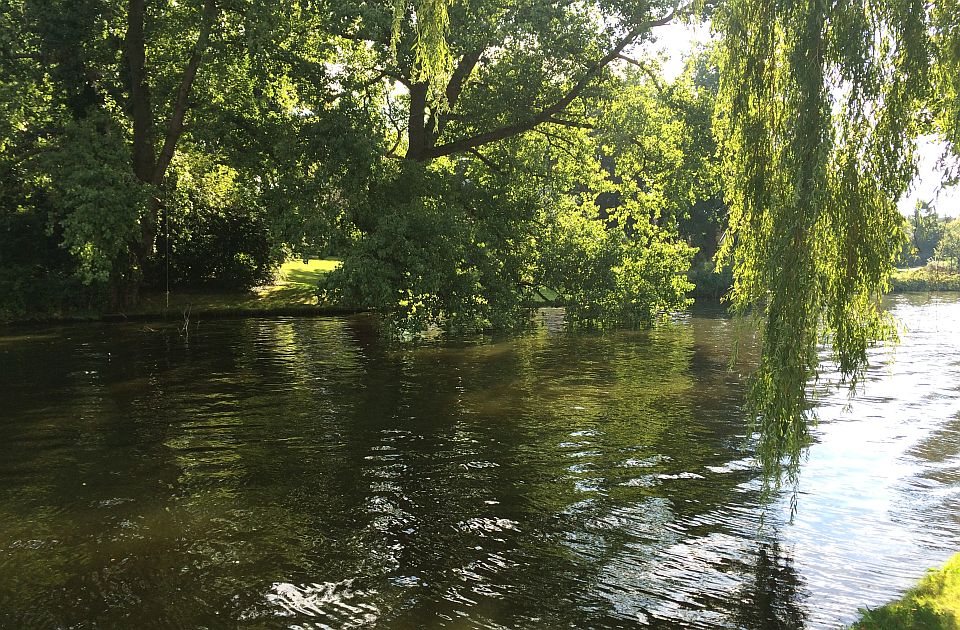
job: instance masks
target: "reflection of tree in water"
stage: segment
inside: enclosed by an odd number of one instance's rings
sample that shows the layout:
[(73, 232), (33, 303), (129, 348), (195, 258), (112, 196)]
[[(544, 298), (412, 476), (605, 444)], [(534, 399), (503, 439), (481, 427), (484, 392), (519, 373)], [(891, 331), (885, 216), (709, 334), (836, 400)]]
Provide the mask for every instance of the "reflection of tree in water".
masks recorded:
[(778, 542), (760, 543), (752, 573), (752, 580), (744, 585), (737, 617), (737, 626), (750, 630), (791, 630), (804, 628), (806, 614), (800, 605), (803, 595), (803, 581), (793, 567), (791, 559), (782, 553)]
[[(481, 345), (425, 344), (400, 348), (384, 345), (368, 318), (218, 322), (192, 338), (190, 347), (151, 336), (136, 351), (107, 347), (115, 357), (103, 384), (69, 383), (62, 393), (84, 393), (61, 412), (97, 418), (82, 445), (40, 451), (45, 473), (34, 477), (36, 496), (52, 485), (51, 502), (76, 490), (77, 461), (100, 482), (86, 486), (68, 527), (87, 514), (86, 538), (64, 547), (58, 564), (46, 553), (20, 552), (43, 579), (34, 582), (52, 616), (33, 625), (68, 625), (85, 615), (108, 626), (118, 626), (129, 602), (113, 599), (92, 614), (86, 611), (100, 593), (127, 597), (159, 622), (180, 626), (217, 625), (218, 618), (274, 619), (344, 626), (369, 612), (384, 627), (437, 627), (461, 615), (475, 623), (511, 627), (631, 627), (642, 615), (669, 628), (710, 610), (721, 627), (742, 612), (730, 582), (744, 582), (744, 627), (789, 627), (756, 620), (801, 618), (784, 612), (792, 599), (781, 575), (784, 564), (775, 549), (752, 566), (754, 529), (731, 531), (731, 510), (750, 509), (738, 489), (754, 473), (727, 467), (743, 426), (732, 409), (725, 361), (700, 359), (697, 348), (721, 352), (725, 328), (714, 326), (697, 340), (688, 326), (665, 327), (652, 332), (591, 335), (537, 334)], [(67, 584), (67, 603), (57, 603), (64, 574), (77, 567), (69, 551), (90, 552), (81, 578)], [(55, 513), (38, 515), (52, 539), (65, 539)], [(89, 369), (70, 360), (64, 370), (71, 379)], [(0, 445), (0, 453), (27, 464), (26, 455)], [(117, 505), (99, 505), (118, 496), (137, 499)], [(28, 591), (20, 589), (15, 605), (28, 606)], [(31, 410), (37, 403), (25, 396), (21, 404)]]

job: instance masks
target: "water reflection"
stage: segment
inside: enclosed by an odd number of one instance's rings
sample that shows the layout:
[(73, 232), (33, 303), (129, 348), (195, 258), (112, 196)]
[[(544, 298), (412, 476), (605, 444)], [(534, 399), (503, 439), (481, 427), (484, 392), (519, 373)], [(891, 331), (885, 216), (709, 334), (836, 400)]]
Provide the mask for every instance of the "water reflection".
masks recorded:
[(804, 596), (802, 579), (794, 569), (791, 558), (781, 552), (780, 544), (776, 540), (760, 544), (741, 599), (741, 608), (737, 617), (740, 626), (751, 630), (800, 628), (804, 626), (806, 615), (801, 604)]
[[(748, 339), (733, 370), (727, 369), (737, 325), (709, 312), (652, 332), (572, 336), (550, 323), (524, 338), (398, 348), (384, 347), (370, 319), (204, 321), (185, 344), (174, 329), (85, 325), (0, 341), (0, 382), (5, 402), (0, 429), (0, 626), (199, 627), (389, 627), (393, 628), (696, 627), (791, 628), (828, 626), (849, 618), (868, 596), (886, 598), (955, 542), (960, 525), (948, 511), (958, 500), (957, 389), (938, 380), (924, 390), (926, 331), (902, 348), (895, 364), (879, 353), (873, 381), (914, 374), (910, 392), (870, 388), (852, 403), (840, 394), (827, 395), (795, 526), (777, 519), (759, 530), (758, 478), (744, 440), (741, 379), (753, 360)], [(960, 369), (960, 341), (937, 360)], [(879, 538), (864, 545), (856, 537), (868, 525)], [(876, 438), (863, 449), (863, 421)], [(905, 424), (900, 411), (922, 409)]]

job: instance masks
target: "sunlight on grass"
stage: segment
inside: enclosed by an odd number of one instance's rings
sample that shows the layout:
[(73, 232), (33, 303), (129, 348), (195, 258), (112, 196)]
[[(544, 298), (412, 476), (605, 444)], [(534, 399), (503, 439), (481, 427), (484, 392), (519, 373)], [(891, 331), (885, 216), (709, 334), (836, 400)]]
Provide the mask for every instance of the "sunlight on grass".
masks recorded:
[(320, 280), (324, 275), (337, 268), (341, 264), (339, 260), (325, 259), (310, 259), (305, 262), (299, 259), (287, 261), (280, 267), (275, 284), (255, 288), (252, 292), (262, 300), (275, 301), (280, 300), (287, 301), (293, 304), (317, 304), (316, 292), (317, 286)]
[(321, 278), (341, 264), (339, 260), (327, 259), (311, 259), (305, 262), (300, 259), (292, 259), (280, 266), (274, 284), (257, 287), (249, 291), (231, 292), (214, 292), (171, 290), (168, 307), (166, 297), (163, 293), (144, 295), (139, 308), (134, 313), (160, 313), (166, 311), (182, 311), (188, 307), (193, 311), (265, 310), (292, 307), (318, 305), (317, 286)]
[(851, 627), (855, 630), (911, 630), (938, 630), (957, 629), (960, 616), (960, 554), (956, 554), (942, 569), (931, 570), (923, 580), (913, 589), (909, 591), (899, 600), (873, 610), (862, 610), (862, 619)]
[(891, 278), (891, 287), (894, 292), (929, 291), (960, 291), (960, 275), (954, 265), (948, 265), (938, 261), (932, 261), (925, 266), (901, 269), (896, 269)]

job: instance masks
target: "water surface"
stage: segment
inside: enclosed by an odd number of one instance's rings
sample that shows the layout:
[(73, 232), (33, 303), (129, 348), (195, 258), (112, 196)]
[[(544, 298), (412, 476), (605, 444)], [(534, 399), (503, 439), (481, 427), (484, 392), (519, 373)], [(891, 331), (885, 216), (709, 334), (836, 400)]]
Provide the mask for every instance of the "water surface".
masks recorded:
[[(829, 628), (854, 619), (858, 607), (887, 601), (960, 547), (960, 307), (958, 298), (900, 297), (891, 307), (908, 329), (899, 349), (876, 349), (864, 389), (856, 396), (820, 387), (816, 441), (802, 470), (797, 516), (790, 524), (788, 494), (767, 508), (765, 527), (760, 530), (759, 486), (741, 405), (754, 351), (742, 325), (707, 311), (652, 332), (566, 334), (549, 312), (544, 327), (524, 337), (394, 348), (382, 344), (370, 318), (195, 321), (188, 338), (163, 325), (93, 325), (4, 331), (0, 342), (0, 628), (634, 628)], [(743, 337), (737, 362), (729, 365), (734, 339)]]

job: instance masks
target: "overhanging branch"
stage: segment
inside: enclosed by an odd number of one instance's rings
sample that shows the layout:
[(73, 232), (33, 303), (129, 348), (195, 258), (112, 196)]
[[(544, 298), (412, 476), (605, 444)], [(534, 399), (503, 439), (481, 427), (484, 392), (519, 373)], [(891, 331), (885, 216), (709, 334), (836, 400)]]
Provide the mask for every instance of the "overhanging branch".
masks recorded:
[(430, 148), (417, 156), (421, 161), (451, 155), (521, 134), (549, 121), (565, 110), (611, 62), (618, 58), (628, 46), (635, 42), (640, 35), (648, 30), (671, 22), (676, 14), (675, 10), (663, 17), (649, 22), (628, 32), (612, 50), (591, 65), (575, 84), (559, 99), (526, 120)]

